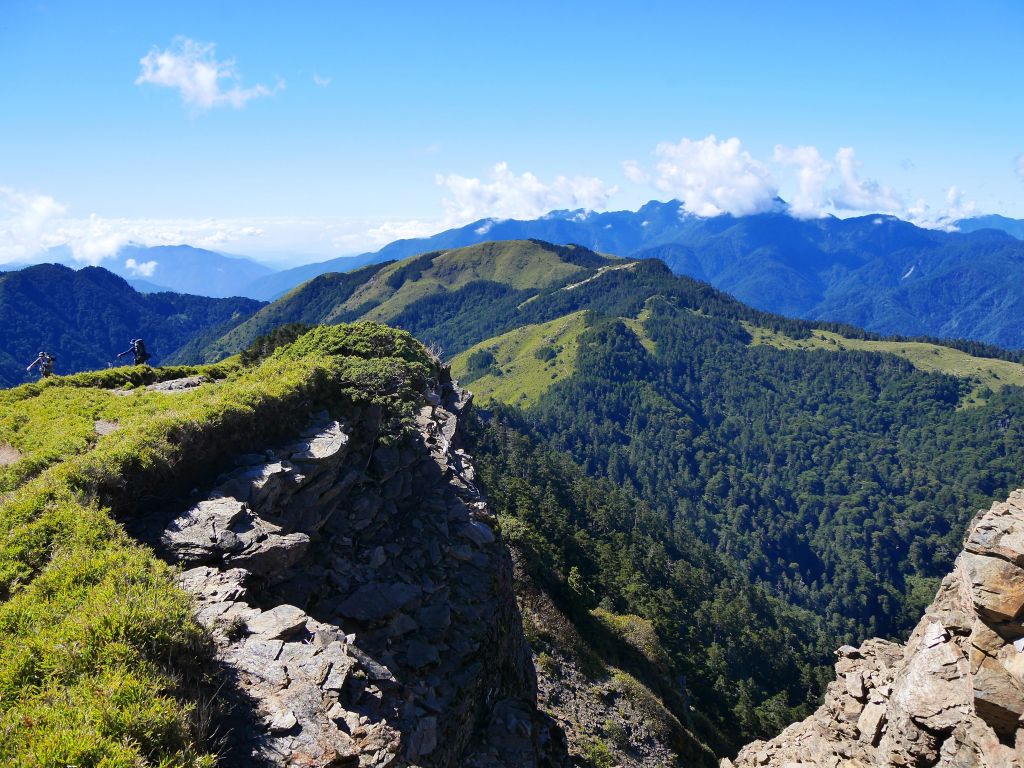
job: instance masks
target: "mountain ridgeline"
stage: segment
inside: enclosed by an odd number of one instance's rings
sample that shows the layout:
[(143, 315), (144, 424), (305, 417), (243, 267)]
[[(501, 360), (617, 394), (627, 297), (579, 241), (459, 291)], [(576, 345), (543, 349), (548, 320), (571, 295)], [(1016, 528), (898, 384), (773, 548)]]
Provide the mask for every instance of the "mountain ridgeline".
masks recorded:
[(977, 217), (956, 222), (960, 232), (925, 229), (891, 216), (873, 215), (847, 219), (831, 217), (803, 220), (790, 216), (780, 201), (779, 211), (755, 215), (703, 218), (684, 212), (680, 201), (651, 202), (632, 212), (554, 211), (535, 220), (482, 220), (426, 238), (396, 241), (376, 252), (307, 265), (262, 277), (248, 286), (249, 295), (269, 300), (321, 274), (491, 241), (535, 239), (562, 244), (578, 244), (595, 251), (625, 257), (662, 259), (675, 273), (703, 280), (759, 309), (798, 317), (847, 323), (885, 334), (973, 339), (1011, 348), (1024, 348), (1024, 331), (1020, 323), (1024, 254), (1020, 221), (1003, 217)]
[(0, 750), (0, 764), (14, 766), (278, 766), (396, 768), (401, 766), (570, 768), (558, 726), (536, 709), (536, 682), (512, 588), (512, 564), (496, 519), (475, 484), (472, 459), (460, 446), (470, 398), (410, 335), (369, 323), (316, 329), (254, 366), (229, 362), (190, 371), (148, 370), (149, 385), (124, 388), (118, 376), (105, 371), (61, 377), (0, 391)]
[(599, 269), (627, 263), (577, 246), (558, 246), (539, 241), (507, 241), (444, 251), (432, 251), (404, 261), (365, 266), (352, 272), (322, 274), (270, 304), (208, 347), (203, 359), (214, 360), (239, 352), (275, 328), (286, 323), (327, 324), (365, 319), (388, 323), (423, 335), (426, 342), (440, 345), (444, 350), (456, 351), (514, 325), (519, 320), (521, 304), (531, 299), (595, 275)]
[[(1024, 349), (1024, 335), (1020, 325), (1024, 222), (999, 216), (980, 216), (952, 222), (958, 231), (929, 230), (888, 215), (843, 218), (795, 219), (781, 200), (772, 212), (738, 217), (727, 215), (704, 218), (687, 213), (679, 200), (665, 202), (651, 201), (636, 211), (553, 211), (534, 220), (483, 219), (427, 237), (394, 241), (377, 251), (277, 271), (251, 260), (187, 246), (126, 246), (104, 265), (143, 292), (172, 291), (218, 297), (243, 296), (270, 301), (321, 275), (346, 272), (422, 254), (490, 242), (532, 239), (565, 245), (573, 244), (620, 257), (661, 259), (676, 273), (706, 281), (759, 309), (798, 317), (847, 323), (883, 334), (972, 339), (1009, 348)], [(73, 267), (76, 263), (66, 246), (48, 251), (45, 258)]]
[[(122, 247), (111, 257), (102, 262), (104, 268), (125, 279), (137, 290), (144, 293), (172, 292), (220, 298), (256, 295), (249, 287), (255, 281), (273, 274), (272, 268), (248, 258), (228, 255), (183, 244), (177, 245), (145, 246), (130, 244)], [(44, 261), (78, 269), (82, 265), (67, 245), (49, 249), (41, 256)]]

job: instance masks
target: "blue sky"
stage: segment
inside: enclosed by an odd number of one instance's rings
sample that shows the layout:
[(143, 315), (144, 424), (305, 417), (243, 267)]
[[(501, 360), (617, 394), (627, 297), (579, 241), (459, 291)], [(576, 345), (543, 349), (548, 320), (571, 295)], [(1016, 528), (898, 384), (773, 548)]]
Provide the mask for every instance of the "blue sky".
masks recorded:
[(1024, 7), (1020, 2), (830, 3), (565, 2), (473, 3), (46, 3), (5, 0), (0, 28), (0, 262), (27, 258), (52, 245), (67, 243), (82, 260), (99, 261), (125, 242), (186, 242), (266, 258), (298, 260), (372, 249), (397, 236), (426, 233), (484, 216), (533, 216), (551, 207), (634, 208), (649, 199), (681, 198), (698, 215), (754, 212), (779, 193), (803, 216), (882, 210), (934, 225), (973, 211), (1024, 217), (1024, 107), (1019, 39)]

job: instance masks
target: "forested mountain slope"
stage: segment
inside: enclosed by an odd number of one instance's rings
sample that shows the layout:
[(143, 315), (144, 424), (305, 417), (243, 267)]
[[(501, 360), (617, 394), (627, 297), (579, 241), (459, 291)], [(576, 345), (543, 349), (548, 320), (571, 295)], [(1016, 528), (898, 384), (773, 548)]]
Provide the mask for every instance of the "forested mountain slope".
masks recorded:
[(726, 216), (708, 220), (672, 243), (634, 252), (635, 257), (662, 259), (674, 272), (705, 280), (758, 308), (794, 316), (848, 323), (881, 333), (976, 339), (1013, 348), (1024, 348), (1024, 329), (1013, 319), (1019, 315), (1021, 289), (1024, 283), (1024, 243), (992, 228), (971, 233), (952, 233), (922, 229), (892, 216), (869, 216), (843, 220), (830, 218), (802, 222), (780, 213), (734, 218)]
[[(836, 638), (899, 632), (907, 626), (906, 606), (918, 599), (918, 586), (946, 571), (961, 534), (964, 511), (1008, 490), (1019, 477), (1024, 461), (1024, 389), (1005, 385), (1008, 374), (981, 393), (977, 374), (952, 375), (920, 370), (900, 356), (811, 344), (815, 337), (810, 325), (756, 313), (701, 285), (669, 276), (655, 263), (642, 263), (633, 268), (609, 272), (581, 287), (537, 299), (524, 307), (522, 322), (575, 323), (569, 314), (589, 307), (586, 325), (573, 339), (574, 359), (564, 359), (569, 340), (550, 331), (551, 347), (521, 346), (519, 374), (503, 338), (483, 342), (454, 362), (456, 371), (485, 394), (531, 376), (536, 384), (529, 394), (505, 389), (525, 426), (577, 460), (591, 474), (625, 486), (742, 567), (754, 581), (770, 584), (794, 603), (818, 612)], [(756, 343), (751, 330), (771, 326), (795, 348)]]
[(183, 361), (187, 354), (177, 352), (190, 344), (202, 346), (252, 315), (262, 303), (244, 298), (218, 299), (171, 293), (139, 294), (123, 279), (99, 267), (89, 267), (77, 271), (53, 264), (28, 267), (16, 272), (0, 273), (0, 378), (0, 386), (10, 386), (26, 380), (25, 368), (41, 350), (57, 356), (56, 372), (67, 373), (105, 367), (116, 360), (116, 354), (127, 349), (132, 338), (143, 337), (153, 357), (152, 363)]
[[(707, 613), (717, 618), (694, 640), (680, 632), (693, 622), (663, 597), (634, 601), (628, 597), (665, 584), (663, 574), (684, 574), (674, 555), (647, 553), (659, 566), (648, 572), (635, 560), (626, 568), (593, 557), (576, 560), (583, 582), (596, 585), (592, 598), (652, 620), (665, 647), (703, 694), (712, 688), (720, 698), (713, 707), (755, 733), (808, 698), (815, 663), (828, 663), (823, 649), (877, 634), (899, 637), (910, 628), (957, 551), (970, 510), (985, 506), (1019, 483), (1024, 465), (1024, 371), (1019, 363), (987, 357), (995, 350), (879, 341), (845, 328), (843, 335), (760, 314), (696, 284), (666, 275), (663, 267), (646, 263), (609, 273), (577, 289), (542, 297), (523, 307), (523, 324), (456, 357), (455, 369), (492, 404), (503, 400), (519, 408), (498, 410), (501, 422), (526, 432), (558, 454), (571, 456), (590, 477), (605, 478), (649, 504), (659, 543), (698, 541), (740, 574), (803, 613), (786, 645), (795, 670), (758, 676), (756, 662), (715, 675), (707, 668), (722, 652), (729, 661), (740, 657), (745, 631), (769, 644), (774, 633), (764, 627), (788, 625), (777, 617), (730, 633), (721, 624), (731, 613), (726, 598)], [(584, 524), (586, 534), (541, 533), (538, 538), (559, 549), (580, 537), (592, 547), (623, 548), (619, 537), (637, 523), (621, 521)], [(692, 590), (679, 606), (694, 607)], [(692, 543), (678, 546), (677, 552), (696, 552)]]

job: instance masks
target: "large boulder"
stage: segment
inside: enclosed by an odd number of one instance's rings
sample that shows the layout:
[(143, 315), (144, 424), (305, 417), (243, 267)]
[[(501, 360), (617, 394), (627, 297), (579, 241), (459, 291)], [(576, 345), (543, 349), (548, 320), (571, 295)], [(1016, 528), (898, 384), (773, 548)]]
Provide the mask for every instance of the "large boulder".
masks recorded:
[(1024, 606), (1024, 491), (1017, 490), (1006, 500), (979, 514), (972, 523), (952, 573), (943, 582), (933, 602), (903, 648), (870, 639), (858, 649), (843, 647), (836, 665), (837, 681), (829, 686), (825, 702), (809, 719), (792, 725), (771, 741), (750, 743), (729, 766), (752, 768), (903, 766), (953, 768), (1024, 768)]

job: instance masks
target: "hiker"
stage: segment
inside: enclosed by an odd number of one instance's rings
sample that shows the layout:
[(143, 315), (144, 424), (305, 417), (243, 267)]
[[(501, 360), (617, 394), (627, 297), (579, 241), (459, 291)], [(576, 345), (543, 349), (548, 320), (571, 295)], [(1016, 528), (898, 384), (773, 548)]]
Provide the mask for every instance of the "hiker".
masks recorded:
[(49, 354), (43, 351), (40, 351), (37, 358), (25, 370), (30, 371), (38, 365), (41, 378), (46, 378), (52, 375), (56, 357)]
[(134, 359), (134, 365), (143, 365), (151, 356), (146, 349), (142, 339), (139, 338), (131, 340), (129, 349), (117, 354), (117, 359), (125, 355), (132, 354)]

